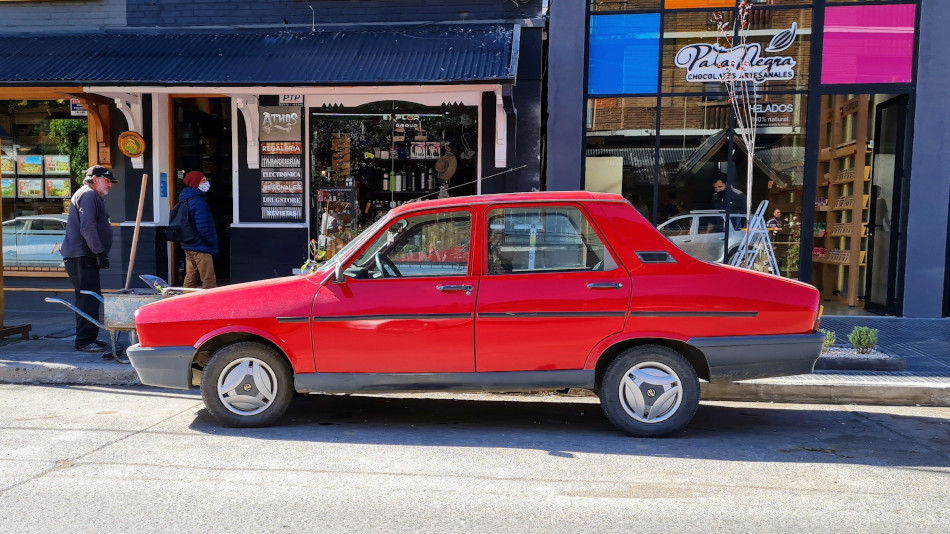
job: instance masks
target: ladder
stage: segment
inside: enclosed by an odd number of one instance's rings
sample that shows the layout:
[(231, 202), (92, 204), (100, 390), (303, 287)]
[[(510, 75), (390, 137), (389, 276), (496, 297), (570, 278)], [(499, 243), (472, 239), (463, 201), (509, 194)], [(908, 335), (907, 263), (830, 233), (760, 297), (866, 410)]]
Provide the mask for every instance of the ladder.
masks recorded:
[(730, 261), (730, 265), (743, 268), (765, 272), (781, 276), (774, 250), (764, 218), (768, 205), (768, 200), (762, 200), (759, 204), (750, 221), (747, 221), (747, 228), (743, 229), (744, 235), (740, 245)]

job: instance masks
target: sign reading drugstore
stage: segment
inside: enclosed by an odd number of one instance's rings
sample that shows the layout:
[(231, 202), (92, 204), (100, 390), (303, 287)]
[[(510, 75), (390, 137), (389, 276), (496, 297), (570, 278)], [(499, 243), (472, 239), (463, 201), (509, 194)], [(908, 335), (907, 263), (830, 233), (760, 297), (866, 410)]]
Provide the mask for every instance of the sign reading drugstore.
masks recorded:
[[(797, 62), (791, 56), (763, 56), (762, 46), (758, 43), (748, 43), (725, 49), (716, 43), (696, 43), (685, 46), (678, 51), (674, 59), (676, 66), (686, 70), (686, 81), (691, 82), (713, 82), (732, 77), (740, 81), (752, 81), (757, 84), (772, 80), (787, 81), (794, 79)], [(791, 28), (780, 32), (772, 39), (765, 52), (781, 52), (789, 48), (795, 41), (797, 34), (797, 23), (793, 22)]]

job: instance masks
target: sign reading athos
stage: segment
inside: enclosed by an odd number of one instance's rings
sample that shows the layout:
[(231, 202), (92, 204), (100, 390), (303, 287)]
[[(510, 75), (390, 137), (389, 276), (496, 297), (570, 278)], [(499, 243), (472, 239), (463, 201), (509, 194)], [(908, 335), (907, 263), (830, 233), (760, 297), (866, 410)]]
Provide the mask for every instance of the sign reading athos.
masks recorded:
[[(772, 80), (779, 81), (788, 81), (794, 79), (797, 62), (791, 56), (763, 56), (762, 46), (758, 43), (741, 44), (731, 48), (724, 48), (715, 43), (697, 43), (685, 46), (678, 51), (674, 59), (676, 66), (686, 70), (686, 81), (691, 82), (713, 82), (734, 78), (739, 81), (750, 81), (759, 84)], [(797, 23), (793, 22), (791, 28), (780, 32), (773, 38), (765, 52), (777, 53), (786, 50), (794, 43), (797, 33)]]

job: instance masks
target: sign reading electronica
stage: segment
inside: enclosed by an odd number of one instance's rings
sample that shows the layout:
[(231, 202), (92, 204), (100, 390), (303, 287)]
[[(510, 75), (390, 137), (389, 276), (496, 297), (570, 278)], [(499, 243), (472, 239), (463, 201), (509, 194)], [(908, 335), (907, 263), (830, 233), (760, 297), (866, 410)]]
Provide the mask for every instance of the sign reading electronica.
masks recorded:
[[(716, 43), (697, 43), (685, 46), (678, 51), (674, 59), (676, 66), (686, 70), (686, 81), (691, 82), (714, 82), (732, 78), (741, 81), (751, 81), (758, 84), (770, 81), (789, 81), (794, 79), (797, 62), (791, 56), (763, 56), (762, 46), (758, 43), (748, 43), (725, 49)], [(797, 23), (793, 22), (791, 28), (777, 33), (764, 52), (778, 53), (788, 49), (794, 42), (797, 35)]]

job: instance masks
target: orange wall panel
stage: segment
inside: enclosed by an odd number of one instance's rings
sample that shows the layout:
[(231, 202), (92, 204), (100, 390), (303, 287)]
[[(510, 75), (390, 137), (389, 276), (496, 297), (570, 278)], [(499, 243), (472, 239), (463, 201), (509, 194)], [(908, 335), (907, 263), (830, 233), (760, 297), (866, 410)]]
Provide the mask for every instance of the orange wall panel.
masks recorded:
[(696, 8), (719, 7), (736, 7), (736, 0), (666, 0), (665, 7), (671, 9)]

